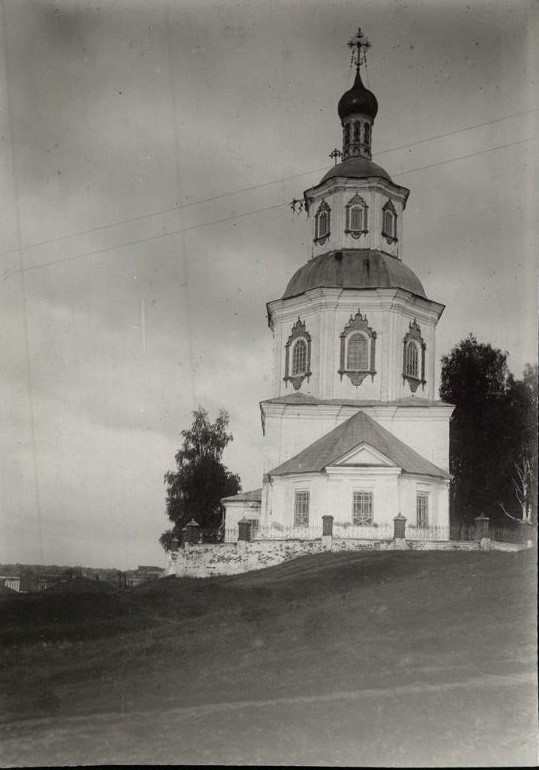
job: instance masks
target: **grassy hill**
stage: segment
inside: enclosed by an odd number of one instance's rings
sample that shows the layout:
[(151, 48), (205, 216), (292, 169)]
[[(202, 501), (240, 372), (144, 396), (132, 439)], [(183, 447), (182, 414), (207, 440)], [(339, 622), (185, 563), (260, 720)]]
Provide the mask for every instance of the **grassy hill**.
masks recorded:
[(0, 676), (7, 763), (154, 762), (324, 763), (347, 764), (421, 763), (435, 765), (476, 758), (475, 764), (515, 764), (535, 755), (534, 677), (536, 656), (535, 607), (536, 558), (532, 551), (517, 553), (350, 553), (309, 556), (248, 575), (199, 581), (164, 579), (127, 592), (104, 595), (2, 595), (0, 640), (4, 661)]

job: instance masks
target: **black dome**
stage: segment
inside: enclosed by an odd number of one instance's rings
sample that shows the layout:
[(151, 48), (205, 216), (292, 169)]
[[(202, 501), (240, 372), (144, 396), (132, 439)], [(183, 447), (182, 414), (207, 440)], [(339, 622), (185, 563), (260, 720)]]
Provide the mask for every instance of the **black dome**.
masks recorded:
[(388, 173), (380, 166), (366, 158), (360, 157), (351, 157), (331, 168), (322, 179), (320, 185), (329, 179), (337, 177), (357, 178), (357, 179), (370, 177), (381, 178), (391, 182), (392, 181)]
[(283, 295), (282, 299), (294, 297), (316, 288), (368, 289), (385, 288), (400, 288), (425, 298), (424, 288), (414, 272), (397, 258), (376, 250), (364, 249), (351, 249), (339, 251), (331, 251), (314, 258), (301, 267), (290, 280)]
[(377, 100), (373, 93), (365, 88), (363, 84), (359, 70), (358, 69), (353, 87), (344, 94), (339, 101), (338, 106), (338, 113), (341, 121), (353, 114), (361, 114), (369, 116), (373, 119), (375, 118), (378, 110), (378, 105)]

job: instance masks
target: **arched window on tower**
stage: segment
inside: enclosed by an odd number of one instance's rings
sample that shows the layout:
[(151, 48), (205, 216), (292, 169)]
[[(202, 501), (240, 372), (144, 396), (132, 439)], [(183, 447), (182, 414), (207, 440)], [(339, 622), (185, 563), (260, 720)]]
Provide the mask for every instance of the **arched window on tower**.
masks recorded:
[(370, 148), (371, 138), (371, 126), (369, 123), (365, 123), (364, 126), (364, 144), (368, 147), (366, 148)]
[(299, 338), (295, 343), (293, 347), (292, 360), (292, 376), (302, 375), (306, 373), (307, 355), (307, 344), (304, 338)]
[(315, 217), (315, 241), (322, 244), (326, 241), (330, 233), (330, 209), (328, 205), (325, 201), (322, 201)]
[(421, 383), (423, 390), (426, 383), (425, 375), (426, 345), (422, 337), (420, 328), (415, 319), (409, 324), (409, 329), (403, 340), (403, 382), (408, 382), (411, 390), (414, 394)]
[(290, 380), (295, 390), (299, 389), (304, 379), (309, 379), (311, 375), (310, 367), (311, 355), (311, 337), (306, 328), (306, 324), (298, 318), (296, 322), (285, 346), (285, 375), (283, 379), (287, 384)]
[(360, 141), (360, 126), (361, 126), (360, 122), (355, 122), (354, 125), (354, 143), (359, 143)]
[(349, 377), (353, 384), (359, 386), (368, 374), (374, 379), (375, 372), (375, 361), (376, 333), (368, 324), (367, 318), (358, 310), (357, 314), (351, 318), (341, 334), (340, 366), (339, 373), (341, 377), (345, 374)]
[(368, 207), (363, 198), (356, 194), (349, 202), (346, 207), (346, 225), (345, 232), (355, 238), (359, 238), (361, 234), (366, 234), (368, 230)]
[(359, 332), (355, 332), (348, 337), (347, 344), (347, 355), (346, 362), (348, 371), (368, 371), (369, 367), (369, 360), (368, 355), (369, 341), (367, 336)]
[(387, 201), (383, 208), (383, 219), (382, 234), (389, 243), (393, 242), (397, 240), (397, 213), (391, 201)]
[(417, 343), (411, 339), (406, 346), (406, 352), (405, 369), (406, 375), (417, 378), (418, 376), (419, 356)]

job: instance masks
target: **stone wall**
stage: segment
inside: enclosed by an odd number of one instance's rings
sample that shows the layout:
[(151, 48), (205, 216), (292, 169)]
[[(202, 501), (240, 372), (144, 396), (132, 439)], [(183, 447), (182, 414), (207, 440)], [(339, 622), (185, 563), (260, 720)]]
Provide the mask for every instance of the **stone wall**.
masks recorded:
[[(318, 539), (309, 541), (291, 540), (260, 541), (186, 546), (182, 549), (169, 555), (168, 574), (182, 577), (203, 578), (207, 577), (240, 574), (279, 564), (304, 555), (320, 553), (329, 549), (335, 552), (371, 550), (393, 550), (396, 542), (352, 539), (329, 539), (324, 542)], [(479, 541), (426, 541), (403, 541), (403, 548), (413, 550), (461, 550), (468, 551), (481, 550)]]

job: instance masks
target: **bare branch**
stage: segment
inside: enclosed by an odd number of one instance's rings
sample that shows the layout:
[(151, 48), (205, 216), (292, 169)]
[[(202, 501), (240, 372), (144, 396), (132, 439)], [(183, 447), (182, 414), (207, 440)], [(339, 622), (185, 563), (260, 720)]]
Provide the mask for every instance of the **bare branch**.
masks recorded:
[(505, 515), (506, 515), (511, 519), (518, 522), (521, 522), (522, 520), (517, 518), (513, 516), (509, 513), (501, 502), (498, 502), (499, 507), (501, 508)]

